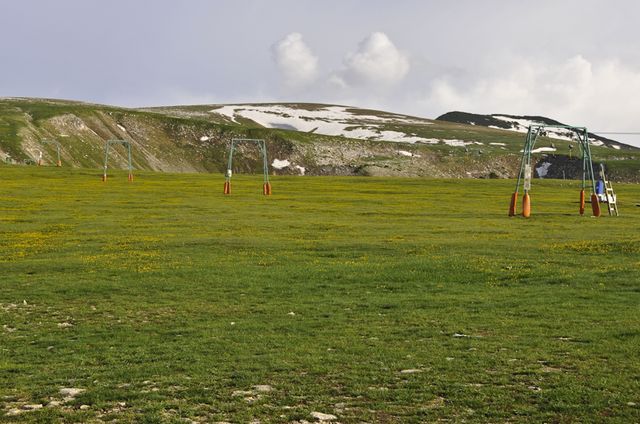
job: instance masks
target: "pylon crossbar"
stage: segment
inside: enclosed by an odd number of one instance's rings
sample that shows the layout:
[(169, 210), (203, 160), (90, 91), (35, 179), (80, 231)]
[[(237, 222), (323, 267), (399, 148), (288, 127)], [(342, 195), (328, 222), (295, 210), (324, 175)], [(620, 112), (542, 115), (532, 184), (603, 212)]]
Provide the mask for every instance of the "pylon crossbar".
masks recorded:
[(238, 144), (245, 143), (253, 143), (257, 144), (262, 155), (263, 163), (263, 194), (267, 195), (271, 195), (271, 186), (269, 180), (269, 173), (266, 144), (264, 139), (235, 138), (231, 140), (228, 159), (227, 168), (225, 175), (225, 181), (224, 194), (230, 194), (230, 186), (232, 174), (233, 156)]
[(110, 146), (115, 145), (123, 145), (127, 148), (128, 164), (128, 169), (129, 173), (128, 177), (129, 181), (133, 181), (133, 168), (132, 164), (131, 143), (126, 140), (107, 140), (105, 143), (105, 157), (103, 171), (103, 181), (106, 181), (107, 178), (108, 162)]

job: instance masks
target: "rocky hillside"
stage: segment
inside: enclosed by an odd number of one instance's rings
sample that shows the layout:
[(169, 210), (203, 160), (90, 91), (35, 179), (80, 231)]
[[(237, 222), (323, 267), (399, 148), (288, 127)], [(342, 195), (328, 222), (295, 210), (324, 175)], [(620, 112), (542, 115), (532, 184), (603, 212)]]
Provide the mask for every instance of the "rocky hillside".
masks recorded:
[[(333, 105), (309, 104), (261, 104), (181, 106), (134, 109), (57, 100), (13, 98), (0, 100), (0, 162), (13, 164), (35, 163), (41, 154), (45, 164), (55, 163), (56, 148), (43, 140), (56, 140), (61, 144), (62, 165), (100, 169), (104, 161), (104, 143), (110, 139), (123, 139), (131, 142), (135, 168), (171, 172), (224, 172), (229, 141), (233, 138), (261, 138), (267, 141), (270, 170), (273, 174), (416, 176), (456, 178), (505, 178), (514, 176), (518, 168), (523, 139), (523, 134), (487, 126), (427, 119), (386, 112)], [(604, 161), (618, 179), (640, 180), (640, 150), (620, 144), (611, 145), (594, 140), (594, 158)], [(571, 140), (542, 139), (539, 144), (548, 151), (539, 153), (538, 161), (552, 164), (544, 167), (547, 176), (559, 175), (561, 165), (567, 178), (572, 176)], [(256, 172), (260, 170), (261, 159), (255, 145), (240, 145), (234, 165), (234, 172)], [(124, 148), (116, 147), (110, 157), (110, 166), (124, 168), (127, 163)]]

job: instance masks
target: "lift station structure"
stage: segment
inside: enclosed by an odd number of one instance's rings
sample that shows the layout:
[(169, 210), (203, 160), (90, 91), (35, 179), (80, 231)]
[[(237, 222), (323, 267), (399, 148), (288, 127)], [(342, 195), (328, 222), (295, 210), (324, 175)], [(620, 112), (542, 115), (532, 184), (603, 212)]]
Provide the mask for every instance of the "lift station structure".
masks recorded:
[(585, 191), (588, 185), (590, 193), (590, 200), (593, 216), (599, 217), (601, 214), (599, 199), (596, 193), (596, 182), (594, 174), (588, 131), (586, 127), (579, 127), (563, 125), (549, 125), (538, 124), (529, 126), (525, 141), (520, 168), (514, 193), (512, 195), (509, 210), (509, 216), (516, 215), (518, 196), (518, 190), (522, 181), (523, 185), (522, 216), (529, 217), (531, 213), (531, 202), (530, 198), (531, 182), (533, 171), (531, 161), (531, 156), (538, 137), (546, 135), (546, 129), (550, 128), (565, 129), (575, 133), (580, 150), (582, 162), (582, 184), (580, 194), (580, 204), (579, 213), (583, 216), (585, 209)]
[(128, 181), (131, 182), (133, 181), (133, 170), (131, 148), (131, 143), (126, 140), (107, 140), (105, 143), (105, 158), (103, 168), (103, 172), (102, 181), (106, 183), (107, 179), (108, 162), (109, 156), (110, 146), (115, 145), (124, 145), (127, 151), (128, 167)]
[(229, 153), (227, 170), (225, 174), (224, 192), (225, 196), (231, 194), (231, 183), (233, 158), (234, 153), (238, 144), (243, 143), (256, 143), (258, 146), (262, 155), (263, 163), (263, 194), (268, 196), (272, 194), (271, 189), (271, 185), (269, 181), (268, 166), (266, 144), (263, 139), (255, 139), (240, 138), (236, 139), (232, 139), (231, 141)]
[(57, 168), (62, 166), (61, 159), (61, 144), (56, 140), (48, 140), (46, 139), (41, 141), (42, 144), (50, 145), (54, 145), (56, 148), (57, 156), (57, 160), (56, 164)]

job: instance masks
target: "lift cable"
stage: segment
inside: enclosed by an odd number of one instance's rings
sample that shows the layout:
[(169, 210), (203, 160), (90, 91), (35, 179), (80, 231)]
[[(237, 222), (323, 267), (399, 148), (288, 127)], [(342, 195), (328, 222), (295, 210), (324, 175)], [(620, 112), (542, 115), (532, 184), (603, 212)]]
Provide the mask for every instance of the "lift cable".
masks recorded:
[(593, 134), (597, 135), (601, 134), (614, 135), (640, 135), (640, 132), (607, 132), (593, 131), (589, 131)]

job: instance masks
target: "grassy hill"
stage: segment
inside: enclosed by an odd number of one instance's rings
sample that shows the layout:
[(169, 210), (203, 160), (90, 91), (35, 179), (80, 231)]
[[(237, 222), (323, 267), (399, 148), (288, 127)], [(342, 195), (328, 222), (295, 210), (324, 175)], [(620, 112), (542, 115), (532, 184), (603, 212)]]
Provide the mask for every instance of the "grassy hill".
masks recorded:
[[(33, 163), (42, 151), (45, 163), (55, 163), (55, 146), (41, 143), (47, 138), (61, 142), (63, 166), (101, 169), (104, 159), (104, 142), (109, 139), (126, 139), (132, 143), (135, 169), (169, 172), (224, 172), (227, 148), (230, 140), (237, 137), (262, 138), (267, 140), (269, 157), (289, 164), (279, 169), (273, 168), (273, 174), (420, 176), (459, 178), (501, 178), (514, 176), (518, 168), (523, 135), (499, 129), (413, 117), (386, 112), (318, 104), (210, 105), (133, 109), (56, 100), (18, 99), (0, 99), (0, 162)], [(595, 160), (606, 162), (613, 180), (640, 181), (640, 149), (624, 146), (619, 149), (593, 146)], [(540, 154), (535, 160), (553, 162), (549, 175), (574, 177), (577, 160), (568, 160), (570, 142), (565, 140), (541, 139), (540, 146), (555, 145), (554, 155)], [(261, 164), (258, 151), (249, 146), (239, 148), (235, 172), (257, 171)], [(114, 167), (125, 167), (125, 151), (116, 149), (110, 160)]]
[(128, 183), (124, 172), (118, 172), (104, 185), (95, 171), (66, 168), (4, 166), (0, 198), (0, 422), (250, 422), (277, 423), (314, 422), (313, 412), (334, 415), (340, 423), (507, 422), (637, 422), (640, 416), (638, 283), (640, 243), (640, 186), (633, 184), (617, 185), (621, 217), (578, 217), (576, 181), (543, 180), (534, 182), (532, 219), (506, 217), (513, 181), (274, 176), (274, 196), (262, 196), (259, 176), (234, 176), (234, 195), (222, 196), (222, 175), (139, 172), (135, 183)]

